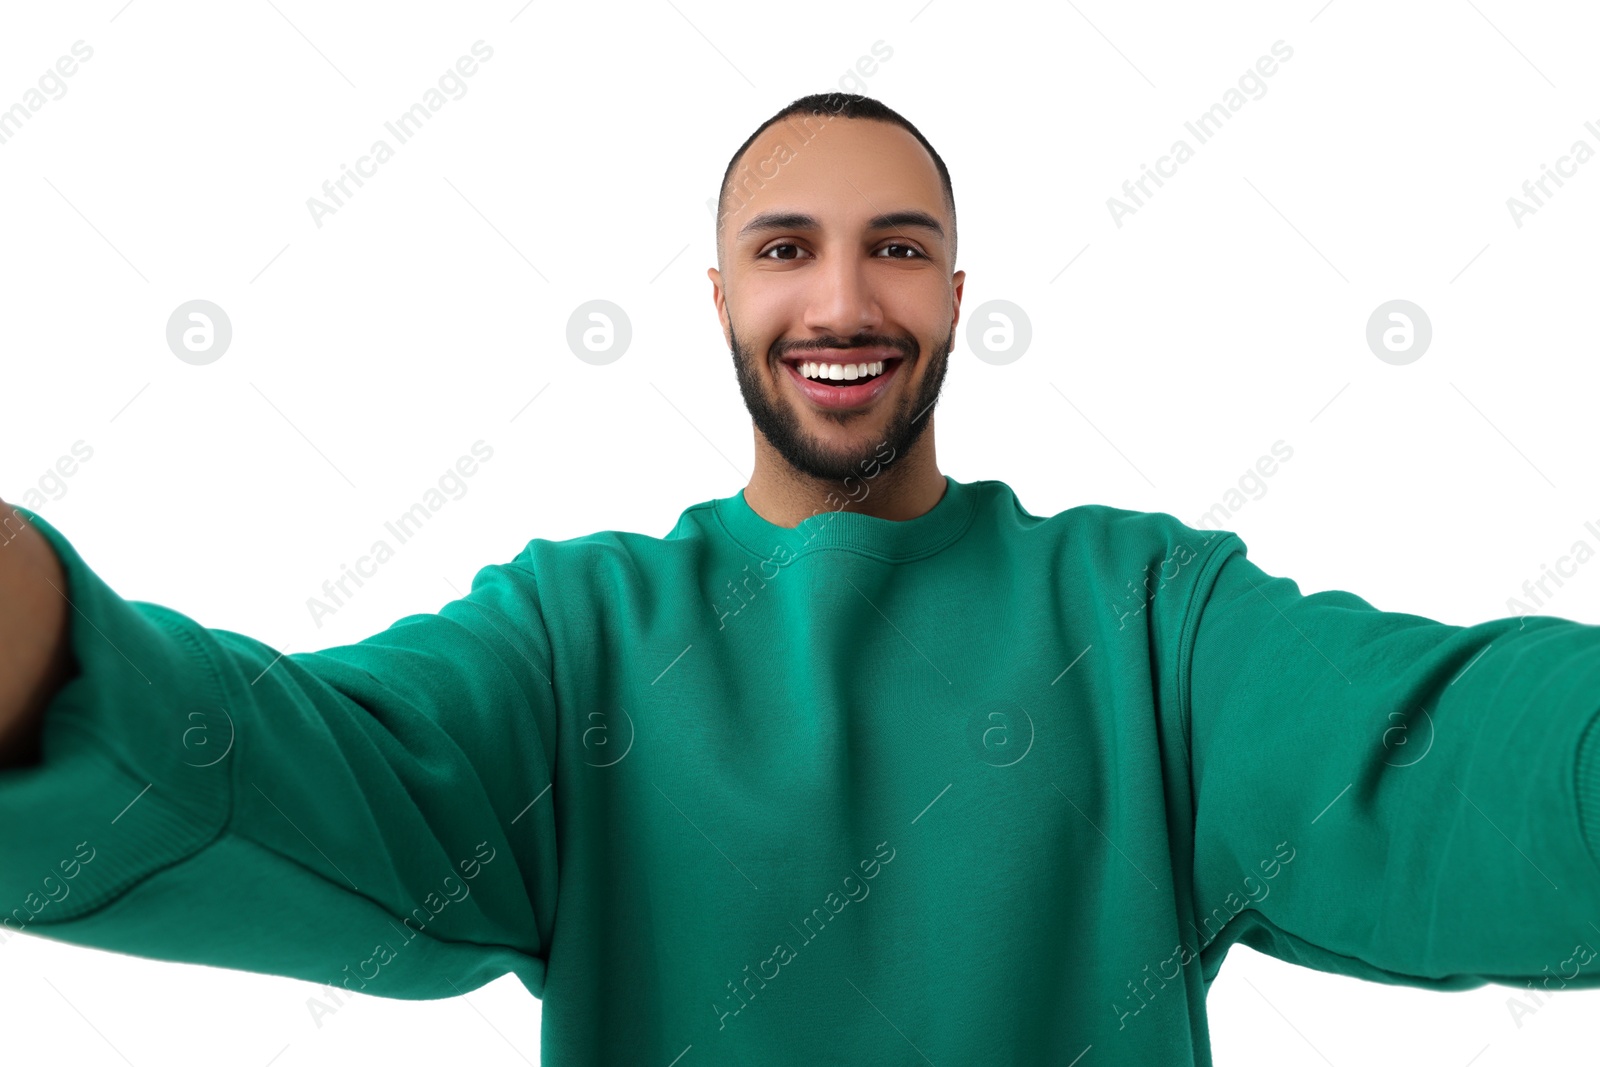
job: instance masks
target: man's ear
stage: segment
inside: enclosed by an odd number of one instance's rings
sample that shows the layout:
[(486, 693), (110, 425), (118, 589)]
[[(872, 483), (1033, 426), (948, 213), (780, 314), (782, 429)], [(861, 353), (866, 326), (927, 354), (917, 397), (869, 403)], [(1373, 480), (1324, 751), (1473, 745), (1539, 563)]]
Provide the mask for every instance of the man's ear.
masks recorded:
[(720, 273), (717, 268), (708, 268), (707, 275), (712, 283), (713, 289), (712, 296), (714, 305), (717, 311), (725, 342), (731, 350), (732, 342), (726, 306), (726, 297)]
[(950, 328), (953, 334), (960, 319), (960, 307), (964, 285), (965, 271), (956, 271), (952, 277), (954, 300), (953, 315)]

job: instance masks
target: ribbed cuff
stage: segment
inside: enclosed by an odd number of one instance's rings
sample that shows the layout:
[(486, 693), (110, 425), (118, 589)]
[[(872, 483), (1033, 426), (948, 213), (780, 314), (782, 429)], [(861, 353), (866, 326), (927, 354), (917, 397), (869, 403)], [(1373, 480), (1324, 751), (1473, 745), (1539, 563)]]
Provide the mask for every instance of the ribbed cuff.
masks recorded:
[(44, 711), (41, 764), (0, 772), (0, 935), (73, 919), (112, 900), (155, 871), (186, 858), (215, 838), (227, 824), (234, 759), (207, 763), (231, 739), (231, 723), (216, 672), (194, 634), (195, 622), (160, 606), (123, 600), (86, 564), (63, 535), (31, 510), (16, 506), (15, 513), (33, 524), (57, 553), (66, 581), (74, 671)]

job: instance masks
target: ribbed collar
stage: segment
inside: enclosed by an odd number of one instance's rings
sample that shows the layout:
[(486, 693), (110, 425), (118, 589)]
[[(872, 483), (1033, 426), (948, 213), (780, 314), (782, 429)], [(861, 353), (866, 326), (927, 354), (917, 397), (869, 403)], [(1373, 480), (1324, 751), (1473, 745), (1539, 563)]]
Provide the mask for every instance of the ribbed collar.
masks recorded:
[(847, 510), (818, 512), (793, 528), (782, 527), (761, 517), (745, 500), (743, 489), (731, 496), (713, 501), (715, 516), (722, 529), (742, 547), (763, 559), (772, 556), (780, 545), (783, 553), (798, 555), (821, 548), (847, 549), (893, 562), (904, 562), (933, 554), (957, 540), (968, 529), (979, 493), (973, 483), (963, 483), (946, 474), (946, 491), (928, 512), (909, 520), (891, 520)]

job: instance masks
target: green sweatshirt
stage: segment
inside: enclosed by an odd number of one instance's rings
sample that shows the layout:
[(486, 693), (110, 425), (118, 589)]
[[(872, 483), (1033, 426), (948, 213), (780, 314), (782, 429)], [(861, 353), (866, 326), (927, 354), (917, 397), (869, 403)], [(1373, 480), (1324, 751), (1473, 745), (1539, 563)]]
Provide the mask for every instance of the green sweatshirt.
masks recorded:
[(536, 539), (511, 561), (479, 570), (468, 595), (352, 645), (283, 655), (261, 641), (116, 595), (54, 528), (25, 508), (65, 565), (77, 672), (47, 708), (41, 764), (0, 773), (0, 938), (19, 932), (143, 956), (295, 977), (322, 985), (307, 1007), (317, 1020), (353, 993), (422, 1000), (463, 994), (509, 972), (543, 1001), (543, 1060), (563, 1064), (1210, 1065), (1205, 994), (1234, 942), (1316, 970), (1449, 991), (1496, 981), (1537, 990), (1596, 985), (1600, 911), (1600, 628), (1540, 615), (1460, 626), (1378, 609), (1347, 591), (1311, 593), (1255, 567), (1236, 533), (1195, 529), (1168, 515), (1087, 505), (1039, 518), (1003, 482), (953, 480), (927, 514), (898, 523), (854, 512), (842, 498), (793, 529), (768, 523), (739, 494), (690, 506), (665, 537), (610, 531), (558, 542)]

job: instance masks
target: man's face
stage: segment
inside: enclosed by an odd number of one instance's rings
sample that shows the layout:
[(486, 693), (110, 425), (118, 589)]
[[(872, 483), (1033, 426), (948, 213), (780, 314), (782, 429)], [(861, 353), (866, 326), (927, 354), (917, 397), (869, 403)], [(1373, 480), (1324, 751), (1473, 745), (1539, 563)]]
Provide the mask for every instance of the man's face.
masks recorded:
[[(885, 456), (901, 458), (929, 425), (953, 344), (964, 274), (951, 272), (953, 226), (936, 168), (916, 137), (894, 124), (870, 120), (811, 117), (804, 142), (794, 126), (780, 121), (757, 138), (740, 161), (761, 177), (760, 189), (735, 167), (718, 257), (725, 271), (709, 271), (742, 395), (757, 429), (790, 466), (812, 477), (835, 481), (873, 471)], [(810, 362), (885, 363), (878, 381), (841, 379), (842, 385), (804, 384), (799, 364)]]

